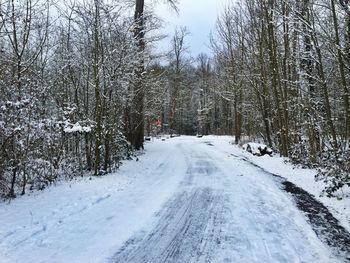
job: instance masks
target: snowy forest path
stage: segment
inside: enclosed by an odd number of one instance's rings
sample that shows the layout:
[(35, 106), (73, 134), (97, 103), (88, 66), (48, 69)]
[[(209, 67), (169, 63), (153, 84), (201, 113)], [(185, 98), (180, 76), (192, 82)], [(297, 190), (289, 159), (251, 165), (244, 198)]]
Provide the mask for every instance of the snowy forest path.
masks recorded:
[[(317, 236), (306, 215), (298, 209), (298, 203), (274, 177), (238, 156), (243, 153), (241, 149), (230, 144), (231, 137), (206, 136), (202, 138), (190, 136), (183, 136), (164, 140), (156, 139), (146, 144), (145, 153), (141, 153), (137, 160), (125, 161), (116, 173), (100, 177), (86, 177), (70, 182), (63, 181), (40, 192), (34, 192), (6, 203), (0, 203), (0, 263), (24, 262), (31, 263), (91, 262), (150, 263), (177, 262), (181, 263), (202, 262), (343, 262), (345, 261)], [(322, 224), (319, 229), (324, 233)]]
[[(215, 145), (215, 142), (185, 137), (177, 139), (176, 149), (179, 149), (186, 163), (186, 172), (176, 192), (156, 215), (155, 224), (145, 227), (127, 241), (112, 258), (110, 262), (133, 262), (137, 263), (156, 262), (338, 262), (325, 245), (321, 243), (308, 223), (290, 198), (271, 177), (259, 172), (256, 168), (241, 160), (235, 159)], [(166, 175), (172, 172), (163, 170), (160, 174)]]

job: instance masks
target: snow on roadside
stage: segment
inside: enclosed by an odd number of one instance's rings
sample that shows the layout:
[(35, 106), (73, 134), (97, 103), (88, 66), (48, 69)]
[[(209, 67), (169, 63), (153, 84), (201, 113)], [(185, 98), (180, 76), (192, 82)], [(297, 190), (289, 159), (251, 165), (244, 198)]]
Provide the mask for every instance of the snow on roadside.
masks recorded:
[[(233, 138), (228, 136), (216, 137), (218, 136), (212, 136), (215, 140), (216, 143), (220, 143), (221, 148), (227, 152), (247, 158), (251, 162), (259, 166), (269, 172), (281, 176), (310, 193), (318, 200), (327, 207), (328, 207), (333, 216), (337, 218), (344, 227), (350, 232), (350, 188), (344, 189), (348, 196), (340, 200), (336, 198), (329, 198), (321, 193), (325, 186), (324, 182), (315, 180), (315, 176), (317, 172), (315, 169), (306, 169), (297, 167), (289, 162), (287, 158), (279, 157), (277, 154), (272, 157), (267, 155), (259, 157), (260, 156), (255, 156), (247, 152), (240, 147), (233, 144)], [(207, 136), (202, 139), (207, 140), (211, 138), (211, 136)]]
[[(147, 146), (147, 153), (139, 157), (139, 161), (126, 161), (117, 173), (97, 178), (85, 178), (76, 182), (63, 182), (42, 192), (38, 192), (18, 198), (8, 203), (0, 203), (0, 262), (36, 262), (104, 262), (134, 233), (138, 231), (146, 224), (152, 223), (154, 213), (167, 201), (177, 188), (185, 173), (185, 162), (180, 154), (176, 154), (176, 145), (170, 143), (165, 152), (161, 141), (157, 141)], [(173, 170), (173, 173), (162, 176), (162, 170)], [(167, 162), (171, 157), (175, 162)], [(172, 167), (172, 163), (176, 164), (176, 168)]]
[[(315, 181), (315, 176), (318, 172), (314, 169), (305, 169), (297, 167), (290, 163), (289, 164), (286, 158), (276, 156), (271, 158), (265, 156), (260, 158), (253, 156), (249, 156), (250, 160), (261, 167), (270, 172), (281, 176), (315, 196), (315, 198), (329, 208), (330, 212), (334, 215), (346, 229), (350, 232), (350, 200), (349, 195), (340, 200), (336, 198), (330, 198), (325, 195), (322, 192), (325, 187), (325, 183), (322, 181)], [(350, 193), (349, 188), (343, 190)]]
[[(156, 140), (146, 146), (147, 153), (139, 157), (139, 161), (126, 161), (117, 173), (97, 178), (84, 178), (79, 181), (69, 183), (63, 182), (42, 192), (24, 196), (14, 200), (10, 203), (0, 203), (0, 262), (29, 262), (105, 262), (130, 236), (141, 230), (143, 226), (155, 224), (154, 214), (176, 191), (186, 172), (186, 162), (177, 145), (177, 140), (169, 139), (166, 148), (161, 140)], [(329, 208), (349, 231), (350, 206), (349, 199), (338, 200), (320, 196), (323, 186), (322, 182), (314, 182), (315, 171), (307, 169), (294, 168), (292, 164), (285, 163), (285, 159), (273, 156), (256, 157), (246, 152), (239, 147), (231, 144), (232, 137), (205, 136), (197, 139), (210, 146), (215, 143), (215, 150), (221, 151), (228, 159), (233, 158), (232, 154), (244, 157), (268, 171), (282, 176), (311, 193)]]

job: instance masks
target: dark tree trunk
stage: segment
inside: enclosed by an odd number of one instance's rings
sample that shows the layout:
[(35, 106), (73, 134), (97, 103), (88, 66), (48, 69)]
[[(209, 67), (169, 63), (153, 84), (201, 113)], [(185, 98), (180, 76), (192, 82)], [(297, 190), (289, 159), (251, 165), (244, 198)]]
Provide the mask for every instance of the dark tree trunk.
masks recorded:
[(100, 16), (99, 11), (100, 8), (98, 0), (95, 0), (95, 10), (94, 33), (94, 38), (93, 61), (93, 70), (95, 90), (95, 117), (96, 127), (95, 150), (95, 160), (94, 175), (99, 175), (100, 173), (101, 152), (102, 138), (102, 111), (101, 92), (99, 70), (100, 47), (99, 30), (99, 22)]
[(347, 84), (344, 61), (342, 51), (341, 52), (340, 36), (338, 26), (339, 26), (335, 4), (335, 0), (331, 0), (332, 15), (333, 19), (335, 35), (335, 42), (337, 49), (337, 53), (339, 66), (339, 70), (341, 78), (341, 84), (343, 88), (344, 95), (343, 96), (343, 101), (345, 116), (345, 137), (348, 142), (350, 139), (350, 119), (349, 98), (349, 92)]
[(134, 95), (133, 99), (131, 103), (131, 110), (126, 114), (131, 114), (129, 125), (127, 129), (127, 138), (136, 150), (143, 149), (144, 135), (144, 88), (143, 77), (142, 75), (144, 71), (144, 51), (145, 47), (144, 34), (144, 0), (136, 0), (134, 19), (135, 26), (134, 31), (134, 35), (136, 42), (139, 61), (136, 71), (137, 80), (134, 86)]

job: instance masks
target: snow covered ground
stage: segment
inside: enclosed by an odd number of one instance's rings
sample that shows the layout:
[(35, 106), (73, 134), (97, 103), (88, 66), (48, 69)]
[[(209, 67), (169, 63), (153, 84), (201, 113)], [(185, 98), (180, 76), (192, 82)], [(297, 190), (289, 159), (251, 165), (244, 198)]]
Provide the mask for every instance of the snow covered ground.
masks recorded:
[[(10, 204), (0, 204), (0, 262), (27, 262), (105, 262), (127, 238), (144, 225), (148, 224), (154, 214), (173, 193), (183, 176), (185, 169), (185, 163), (178, 150), (173, 147), (164, 147), (159, 143), (155, 143), (147, 147), (147, 154), (141, 156), (140, 161), (127, 161), (117, 173), (99, 178), (85, 179), (77, 182), (63, 183), (56, 187), (52, 187), (47, 190), (13, 200)], [(163, 176), (163, 171), (173, 171)]]
[(228, 148), (226, 143), (233, 140), (229, 137), (223, 137), (219, 142), (221, 148), (247, 159), (251, 162), (271, 173), (279, 175), (285, 178), (289, 181), (297, 185), (311, 194), (318, 200), (325, 205), (350, 233), (350, 187), (344, 187), (343, 192), (343, 199), (329, 198), (321, 192), (325, 187), (324, 181), (315, 181), (315, 176), (318, 172), (314, 169), (307, 169), (299, 168), (289, 162), (287, 158), (280, 157), (275, 155), (273, 158), (267, 155), (259, 157), (246, 152), (235, 146)]
[[(313, 171), (294, 169), (280, 158), (262, 157), (255, 157), (230, 144), (231, 137), (206, 136), (202, 138), (190, 137), (179, 137), (147, 143), (145, 153), (139, 157), (139, 161), (126, 161), (117, 173), (99, 178), (85, 178), (76, 182), (63, 182), (42, 192), (37, 192), (0, 205), (0, 262), (186, 262), (336, 262), (341, 261), (333, 256), (329, 248), (321, 242), (289, 196), (281, 190), (273, 179), (261, 173), (258, 168), (240, 159), (240, 156), (248, 158), (270, 171), (284, 176), (318, 195), (319, 186), (315, 187), (310, 183)], [(337, 215), (345, 225), (348, 218), (349, 203), (347, 199), (335, 202), (320, 198), (335, 211), (340, 211)]]

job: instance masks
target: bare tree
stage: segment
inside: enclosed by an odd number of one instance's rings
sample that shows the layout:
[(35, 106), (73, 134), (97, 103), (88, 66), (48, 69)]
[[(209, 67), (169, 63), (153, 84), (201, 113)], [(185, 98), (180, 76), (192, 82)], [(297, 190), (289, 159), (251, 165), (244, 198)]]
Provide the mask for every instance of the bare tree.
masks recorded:
[[(144, 60), (145, 42), (145, 16), (144, 18), (145, 0), (136, 0), (135, 4), (134, 21), (134, 26), (133, 30), (137, 48), (137, 55), (139, 59), (139, 62), (135, 70), (136, 77), (137, 79), (132, 90), (133, 96), (129, 106), (126, 111), (126, 123), (128, 124), (126, 128), (127, 137), (135, 149), (139, 149), (143, 148), (144, 124), (144, 85), (143, 74), (145, 70)], [(166, 0), (176, 11), (177, 9), (176, 4), (176, 0)]]

